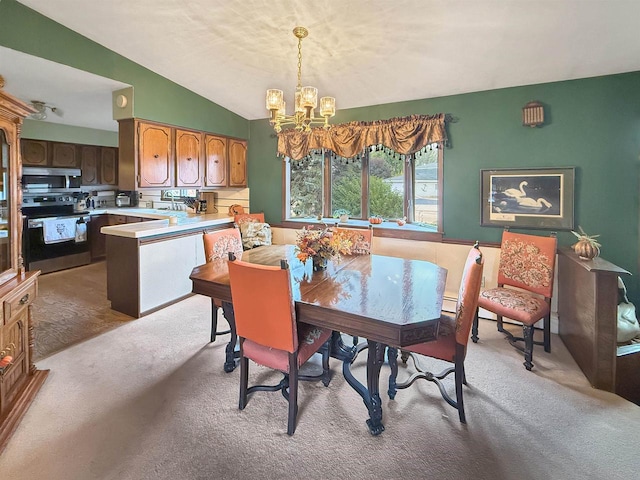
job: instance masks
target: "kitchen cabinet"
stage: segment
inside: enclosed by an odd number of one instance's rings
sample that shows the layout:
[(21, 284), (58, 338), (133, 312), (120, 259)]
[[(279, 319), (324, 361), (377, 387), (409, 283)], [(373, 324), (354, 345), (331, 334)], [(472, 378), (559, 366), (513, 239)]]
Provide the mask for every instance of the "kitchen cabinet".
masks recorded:
[[(34, 113), (33, 108), (0, 90), (0, 177), (4, 179), (0, 184), (7, 221), (5, 235), (0, 244), (0, 444), (0, 453), (7, 443), (48, 375), (49, 370), (37, 370), (33, 362), (33, 345), (32, 304), (37, 294), (37, 279), (40, 272), (25, 272), (22, 260), (22, 218), (20, 214), (20, 192), (18, 180), (21, 175), (20, 132), (23, 119), (30, 113)], [(35, 152), (46, 155), (46, 145), (35, 142), (26, 148), (27, 152)]]
[(78, 160), (76, 150), (76, 145), (67, 143), (61, 143), (53, 142), (51, 166), (56, 167), (73, 168), (77, 168), (80, 166)]
[(229, 187), (246, 187), (247, 185), (246, 165), (247, 145), (246, 141), (234, 139), (230, 139), (229, 142), (228, 154), (229, 176)]
[(101, 147), (100, 152), (100, 183), (108, 185), (117, 185), (118, 179), (117, 171), (118, 163), (118, 149), (111, 147)]
[(99, 184), (98, 157), (99, 152), (98, 147), (84, 145), (80, 147), (80, 152), (82, 176), (82, 185), (95, 185)]
[(29, 140), (23, 139), (21, 142), (21, 153), (24, 166), (48, 166), (48, 154), (49, 142), (38, 140)]
[(223, 137), (206, 134), (205, 137), (205, 186), (214, 187), (223, 187), (227, 186), (227, 139)]
[(138, 119), (124, 119), (119, 121), (119, 158), (118, 185), (121, 190), (136, 190), (140, 188), (163, 188), (178, 187), (185, 188), (214, 187), (247, 187), (247, 168), (246, 164), (247, 144), (245, 140), (232, 138), (205, 132), (184, 129)]
[(193, 188), (202, 186), (203, 170), (203, 164), (201, 160), (201, 142), (202, 134), (199, 132), (176, 129), (175, 133), (176, 157), (176, 180), (175, 185), (178, 187), (191, 187)]

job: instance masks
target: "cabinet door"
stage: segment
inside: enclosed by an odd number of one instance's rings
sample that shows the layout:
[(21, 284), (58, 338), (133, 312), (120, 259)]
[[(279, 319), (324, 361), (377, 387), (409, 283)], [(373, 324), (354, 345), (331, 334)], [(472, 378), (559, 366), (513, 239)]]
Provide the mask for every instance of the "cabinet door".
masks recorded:
[(28, 166), (47, 166), (48, 160), (48, 144), (46, 141), (34, 140), (29, 140), (21, 139), (21, 150), (23, 165)]
[(82, 175), (82, 185), (96, 185), (100, 183), (98, 174), (99, 170), (98, 163), (98, 147), (92, 146), (80, 146), (80, 152)]
[(246, 187), (247, 183), (246, 166), (246, 161), (247, 145), (246, 141), (231, 139), (229, 142), (229, 187)]
[(102, 147), (100, 153), (100, 171), (102, 184), (113, 185), (117, 185), (118, 181), (117, 170), (117, 149), (109, 147)]
[(205, 135), (205, 186), (227, 186), (227, 138), (210, 135)]
[(172, 178), (171, 171), (172, 163), (171, 128), (153, 124), (139, 123), (139, 150), (138, 154), (139, 168), (139, 187), (172, 187)]
[(200, 187), (202, 184), (202, 163), (200, 159), (201, 153), (201, 133), (182, 130), (176, 130), (176, 187)]
[(78, 165), (75, 145), (63, 143), (53, 143), (52, 157), (52, 161), (51, 165), (55, 167), (59, 167), (76, 168)]
[(109, 219), (109, 215), (94, 215), (89, 223), (90, 235), (89, 233), (91, 257), (92, 261), (106, 257), (106, 235), (100, 232), (101, 228), (110, 224)]

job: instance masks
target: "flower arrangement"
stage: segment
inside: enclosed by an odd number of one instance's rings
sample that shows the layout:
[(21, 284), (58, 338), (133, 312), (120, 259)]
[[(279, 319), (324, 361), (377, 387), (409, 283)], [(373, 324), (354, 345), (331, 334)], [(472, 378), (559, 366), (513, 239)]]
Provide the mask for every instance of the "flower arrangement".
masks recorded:
[(296, 257), (304, 263), (310, 257), (313, 259), (315, 264), (317, 259), (325, 262), (329, 259), (335, 257), (339, 259), (341, 255), (346, 254), (350, 251), (351, 245), (351, 241), (348, 237), (332, 228), (325, 225), (323, 228), (315, 228), (312, 226), (304, 227), (297, 233), (296, 250), (297, 252)]

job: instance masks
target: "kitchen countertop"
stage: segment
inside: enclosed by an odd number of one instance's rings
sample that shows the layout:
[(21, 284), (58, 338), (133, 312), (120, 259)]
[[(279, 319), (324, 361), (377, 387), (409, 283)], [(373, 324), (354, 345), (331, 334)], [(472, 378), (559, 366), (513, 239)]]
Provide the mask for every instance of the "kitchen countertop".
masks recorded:
[(182, 211), (174, 211), (129, 207), (96, 209), (89, 212), (93, 215), (104, 214), (134, 216), (155, 219), (148, 221), (101, 227), (101, 234), (132, 238), (141, 238), (155, 236), (220, 225), (234, 222), (234, 217), (222, 213), (203, 214), (195, 214)]

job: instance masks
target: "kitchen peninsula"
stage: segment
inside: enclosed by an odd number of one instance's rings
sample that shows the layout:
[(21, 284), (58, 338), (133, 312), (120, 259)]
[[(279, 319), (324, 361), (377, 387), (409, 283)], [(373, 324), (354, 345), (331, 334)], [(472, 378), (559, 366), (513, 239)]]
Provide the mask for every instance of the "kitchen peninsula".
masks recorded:
[[(233, 225), (233, 217), (223, 214), (187, 214), (183, 212), (165, 212), (160, 210), (131, 208), (126, 210), (126, 216), (142, 217), (145, 221), (102, 227), (101, 232), (106, 235), (107, 265), (107, 297), (111, 301), (112, 309), (137, 318), (162, 308), (190, 295), (192, 286), (189, 276), (194, 267), (205, 263), (202, 235), (204, 231), (228, 228)], [(125, 209), (117, 209), (121, 216)], [(108, 209), (104, 213), (112, 213)]]

